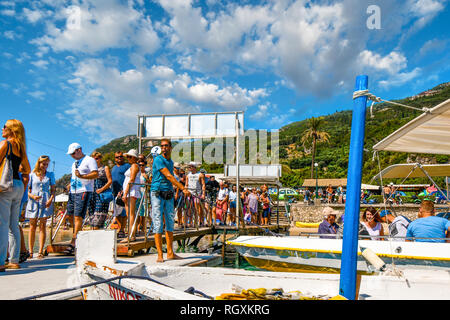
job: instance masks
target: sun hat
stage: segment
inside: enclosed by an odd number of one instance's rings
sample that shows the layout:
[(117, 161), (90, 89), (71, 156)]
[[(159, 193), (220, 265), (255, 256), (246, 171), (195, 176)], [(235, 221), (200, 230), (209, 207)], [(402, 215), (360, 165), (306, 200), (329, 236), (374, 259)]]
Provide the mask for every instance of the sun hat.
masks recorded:
[(389, 214), (393, 214), (388, 210), (382, 210), (379, 215), (381, 217), (383, 217)]
[(324, 208), (323, 212), (327, 218), (329, 215), (333, 215), (337, 216), (339, 213), (339, 211), (335, 210), (334, 209), (330, 207), (325, 207), (327, 208)]
[(136, 149), (131, 149), (126, 153), (123, 155), (128, 156), (129, 156), (133, 157), (138, 158), (139, 155)]
[(68, 148), (67, 154), (71, 155), (72, 154), (78, 149), (82, 148), (80, 144), (75, 142), (75, 143), (70, 144)]
[(192, 161), (190, 162), (189, 162), (188, 166), (190, 166), (197, 167), (198, 165), (196, 162)]

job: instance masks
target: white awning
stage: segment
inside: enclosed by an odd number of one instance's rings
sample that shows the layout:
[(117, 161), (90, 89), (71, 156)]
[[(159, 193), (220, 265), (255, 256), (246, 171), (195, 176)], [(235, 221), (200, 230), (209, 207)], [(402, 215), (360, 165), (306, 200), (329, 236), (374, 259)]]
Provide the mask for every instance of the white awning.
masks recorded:
[[(379, 173), (372, 178), (372, 181), (381, 177), (384, 179), (395, 178), (405, 178), (407, 177), (412, 178), (427, 177), (423, 171), (417, 163), (410, 163), (406, 164), (398, 164), (392, 165), (384, 169)], [(427, 172), (429, 176), (434, 177), (450, 176), (450, 164), (433, 164), (429, 165), (421, 165), (423, 169)]]
[(372, 148), (375, 150), (415, 153), (438, 154), (443, 154), (450, 155), (450, 98), (442, 103), (432, 108), (429, 113), (425, 113), (414, 119), (381, 141)]

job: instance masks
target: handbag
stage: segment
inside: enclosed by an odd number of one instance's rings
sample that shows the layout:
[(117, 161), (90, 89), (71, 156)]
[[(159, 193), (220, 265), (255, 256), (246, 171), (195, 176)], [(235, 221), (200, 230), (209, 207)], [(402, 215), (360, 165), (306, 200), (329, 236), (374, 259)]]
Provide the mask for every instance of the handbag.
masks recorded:
[(3, 192), (12, 190), (13, 184), (13, 175), (12, 162), (10, 158), (10, 155), (12, 151), (11, 143), (7, 141), (8, 146), (6, 154), (4, 158), (0, 164), (0, 192)]
[(109, 203), (109, 202), (113, 201), (114, 197), (113, 198), (112, 190), (110, 189), (108, 189), (103, 192), (99, 194), (98, 195), (101, 201), (105, 203)]

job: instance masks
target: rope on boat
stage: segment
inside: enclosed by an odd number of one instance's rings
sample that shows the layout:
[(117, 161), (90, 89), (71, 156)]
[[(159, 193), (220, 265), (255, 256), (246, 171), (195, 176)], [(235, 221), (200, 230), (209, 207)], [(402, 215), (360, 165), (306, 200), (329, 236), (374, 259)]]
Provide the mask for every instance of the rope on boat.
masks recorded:
[[(125, 275), (114, 277), (98, 281), (83, 285), (59, 290), (27, 297), (18, 300), (34, 300), (36, 299), (54, 295), (63, 293), (75, 290), (79, 290), (85, 288), (118, 280), (125, 279), (133, 279), (146, 280), (151, 281), (163, 286), (174, 289), (174, 288), (158, 281), (149, 277), (143, 276)], [(197, 294), (209, 299), (213, 299), (213, 298), (197, 290), (193, 287), (189, 287), (185, 292), (191, 294)]]

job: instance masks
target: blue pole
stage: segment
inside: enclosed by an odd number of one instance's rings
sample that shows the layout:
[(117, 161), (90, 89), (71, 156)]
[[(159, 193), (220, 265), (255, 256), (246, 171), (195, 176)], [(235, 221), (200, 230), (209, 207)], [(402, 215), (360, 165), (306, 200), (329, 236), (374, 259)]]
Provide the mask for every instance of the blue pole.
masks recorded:
[[(344, 229), (342, 250), (339, 294), (350, 300), (354, 300), (356, 295), (356, 288), (358, 240), (360, 200), (362, 169), (364, 140), (367, 97), (363, 96), (354, 100), (352, 120), (349, 159), (347, 181), (347, 193), (345, 211)], [(368, 76), (361, 75), (356, 78), (355, 91), (364, 90), (368, 89)]]

